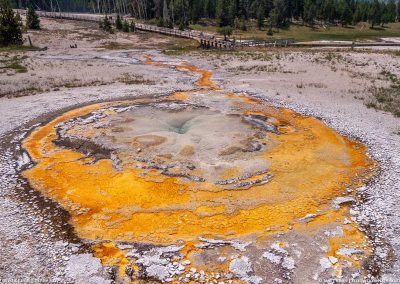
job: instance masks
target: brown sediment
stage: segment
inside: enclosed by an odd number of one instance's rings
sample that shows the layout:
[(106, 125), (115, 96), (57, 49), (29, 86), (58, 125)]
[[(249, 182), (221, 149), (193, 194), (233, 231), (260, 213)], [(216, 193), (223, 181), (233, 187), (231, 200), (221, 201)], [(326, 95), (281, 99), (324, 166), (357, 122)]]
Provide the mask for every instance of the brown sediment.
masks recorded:
[(194, 153), (194, 147), (190, 145), (185, 145), (180, 152), (180, 155), (187, 156), (192, 156)]
[(143, 135), (134, 138), (133, 141), (134, 144), (138, 144), (138, 146), (145, 147), (147, 147), (156, 146), (165, 142), (167, 138), (155, 135)]
[[(204, 235), (229, 239), (240, 239), (251, 234), (268, 235), (266, 228), (278, 228), (283, 233), (295, 224), (294, 228), (303, 232), (305, 225), (297, 221), (308, 214), (319, 212), (319, 216), (306, 226), (320, 228), (335, 223), (342, 223), (349, 209), (334, 210), (331, 205), (332, 199), (345, 193), (345, 189), (360, 186), (368, 177), (374, 164), (366, 154), (366, 147), (337, 133), (315, 118), (302, 116), (288, 109), (270, 107), (244, 94), (237, 96), (228, 92), (225, 99), (241, 115), (259, 115), (278, 130), (267, 132), (257, 140), (266, 145), (263, 149), (250, 154), (235, 145), (221, 150), (221, 156), (242, 155), (251, 163), (255, 159), (263, 160), (269, 165), (268, 172), (273, 178), (267, 182), (239, 190), (232, 190), (205, 179), (200, 182), (183, 179), (178, 176), (166, 176), (155, 170), (149, 170), (132, 166), (131, 158), (137, 154), (114, 151), (122, 163), (122, 169), (116, 169), (111, 158), (105, 156), (88, 164), (86, 153), (70, 145), (54, 143), (60, 139), (59, 125), (78, 117), (82, 117), (99, 110), (105, 110), (106, 118), (118, 116), (110, 107), (130, 106), (133, 102), (127, 101), (95, 104), (70, 111), (34, 131), (23, 141), (23, 145), (37, 165), (23, 173), (33, 187), (60, 203), (71, 215), (71, 222), (80, 238), (108, 242), (152, 243), (160, 245), (173, 244), (182, 240), (191, 245)], [(217, 99), (220, 95), (218, 88), (211, 78), (212, 73), (189, 64), (173, 65), (155, 62), (147, 55), (145, 63), (160, 66), (173, 66), (180, 71), (196, 73), (202, 77), (195, 83)], [(123, 128), (107, 130), (94, 128), (89, 124), (70, 129), (67, 134), (89, 140), (125, 132)], [(118, 264), (124, 267), (128, 264), (123, 253), (111, 243), (93, 247), (96, 253), (106, 264)], [(329, 255), (336, 256), (336, 249), (350, 240), (354, 243), (366, 244), (365, 236), (354, 227), (349, 227), (342, 238), (331, 238)], [(156, 149), (168, 140), (160, 134), (146, 134), (131, 139), (131, 146)], [(190, 92), (179, 92), (159, 101), (164, 102), (169, 100), (186, 101), (197, 95), (198, 90)], [(220, 176), (221, 181), (237, 177), (241, 169), (233, 165), (224, 169)], [(190, 158), (199, 152), (191, 145), (185, 145), (180, 151), (180, 155)], [(174, 159), (174, 155), (167, 153), (159, 153), (158, 157), (169, 160)], [(207, 173), (190, 169), (189, 173), (207, 177)], [(259, 179), (259, 174), (245, 179), (247, 182)], [(150, 105), (158, 100), (150, 100), (142, 105)], [(365, 255), (371, 252), (367, 249)]]
[[(154, 61), (151, 56), (145, 54), (145, 58), (144, 63), (148, 65), (154, 65), (162, 67), (174, 67), (179, 71), (194, 73), (200, 75), (200, 79), (196, 82), (196, 85), (203, 87), (211, 88), (215, 90), (219, 89), (217, 85), (211, 80), (212, 74), (212, 72), (208, 70), (204, 70), (200, 69), (193, 65), (189, 64), (186, 62), (180, 65), (166, 64), (167, 63), (158, 62)], [(176, 93), (180, 95), (184, 94), (181, 92)]]

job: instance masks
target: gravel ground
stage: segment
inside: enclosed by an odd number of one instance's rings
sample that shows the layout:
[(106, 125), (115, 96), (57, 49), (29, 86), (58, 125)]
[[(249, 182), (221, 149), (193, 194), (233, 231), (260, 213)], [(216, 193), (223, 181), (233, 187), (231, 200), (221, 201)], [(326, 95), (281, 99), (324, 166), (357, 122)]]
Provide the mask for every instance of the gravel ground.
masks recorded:
[[(353, 53), (345, 50), (338, 55), (351, 59), (333, 64), (321, 64), (328, 52), (289, 54), (290, 58), (281, 55), (268, 63), (274, 66), (279, 66), (281, 72), (258, 72), (252, 75), (228, 71), (244, 63), (235, 57), (228, 59), (224, 57), (218, 59), (212, 58), (205, 63), (203, 56), (198, 56), (197, 64), (205, 64), (204, 68), (213, 68), (215, 77), (222, 78), (225, 85), (236, 92), (244, 92), (274, 105), (292, 109), (301, 114), (317, 117), (323, 121), (332, 128), (347, 136), (363, 142), (368, 146), (370, 156), (380, 164), (378, 173), (369, 184), (361, 188), (358, 194), (360, 202), (354, 205), (351, 212), (363, 229), (371, 237), (374, 247), (374, 260), (376, 264), (376, 272), (382, 274), (382, 280), (392, 281), (400, 279), (400, 204), (400, 118), (396, 118), (391, 114), (366, 108), (363, 100), (353, 98), (354, 92), (368, 100), (367, 87), (386, 84), (378, 79), (380, 71), (388, 69), (396, 75), (400, 74), (399, 64), (400, 58), (388, 55), (369, 51)], [(263, 64), (263, 62), (247, 60), (246, 65)], [(326, 85), (322, 88), (312, 88), (316, 81)], [(303, 86), (300, 91), (295, 86), (301, 82)], [(342, 73), (332, 71), (332, 65)], [(357, 72), (366, 72), (359, 76), (353, 76)], [(295, 75), (288, 74), (287, 70), (291, 71)]]
[[(124, 56), (124, 52), (118, 53), (122, 60), (131, 62), (132, 72), (140, 70), (140, 74), (164, 81), (163, 85), (124, 85), (119, 83), (107, 86), (76, 88), (17, 98), (0, 98), (0, 137), (1, 141), (0, 150), (0, 242), (3, 248), (0, 252), (0, 258), (3, 262), (0, 266), (0, 277), (6, 279), (14, 279), (18, 277), (31, 279), (39, 277), (45, 280), (71, 279), (79, 283), (109, 283), (98, 259), (87, 253), (84, 247), (73, 235), (67, 223), (68, 217), (65, 212), (50, 200), (41, 197), (31, 190), (27, 189), (25, 181), (18, 176), (18, 171), (22, 169), (26, 162), (21, 154), (19, 142), (30, 130), (34, 126), (47, 121), (57, 113), (86, 104), (140, 96), (169, 94), (174, 91), (191, 89), (193, 82), (196, 78), (179, 74), (180, 82), (175, 82), (176, 72), (169, 69), (151, 68), (137, 64), (143, 57), (143, 52), (127, 51), (135, 53), (137, 60)], [(106, 64), (115, 64), (115, 56), (105, 59)], [(79, 270), (73, 269), (84, 266)], [(57, 60), (56, 56), (51, 60)]]
[[(94, 102), (149, 95), (161, 95), (175, 91), (192, 89), (193, 77), (165, 68), (144, 66), (138, 63), (148, 51), (135, 50), (119, 51), (99, 51), (92, 48), (100, 43), (86, 40), (83, 50), (70, 51), (68, 45), (77, 38), (68, 38), (67, 42), (51, 37), (53, 45), (45, 55), (37, 54), (32, 55), (36, 72), (40, 75), (41, 61), (62, 62), (65, 74), (76, 72), (71, 78), (79, 78), (79, 64), (95, 59), (101, 62), (89, 67), (97, 72), (108, 66), (113, 70), (122, 69), (155, 81), (157, 85), (128, 85), (114, 82), (122, 73), (108, 81), (108, 85), (83, 87), (55, 90), (37, 95), (15, 98), (0, 98), (0, 242), (2, 246), (0, 253), (0, 278), (16, 278), (69, 279), (77, 283), (111, 283), (107, 272), (102, 268), (98, 259), (93, 257), (74, 235), (67, 223), (68, 215), (52, 201), (42, 197), (29, 189), (18, 173), (27, 163), (19, 148), (19, 141), (38, 123), (44, 123), (57, 114), (71, 108)], [(273, 52), (273, 59), (267, 63), (279, 68), (273, 72), (241, 71), (235, 68), (241, 65), (249, 66), (253, 63), (266, 62), (256, 58), (243, 63), (230, 56), (224, 58), (184, 57), (198, 66), (215, 71), (214, 78), (236, 92), (245, 92), (273, 104), (290, 108), (302, 114), (318, 117), (331, 127), (344, 134), (364, 142), (368, 147), (369, 153), (379, 164), (379, 173), (371, 182), (359, 191), (359, 202), (354, 204), (351, 212), (374, 242), (375, 270), (383, 269), (381, 275), (384, 280), (400, 280), (400, 237), (400, 119), (389, 114), (365, 108), (364, 102), (368, 97), (367, 90), (370, 85), (385, 86), (389, 83), (378, 77), (383, 69), (400, 76), (400, 59), (383, 53), (342, 51), (342, 59), (333, 62), (326, 60), (326, 53), (294, 52), (291, 57), (277, 56), (278, 52)], [(8, 78), (10, 88), (24, 78), (24, 83), (36, 82), (28, 72)], [(247, 265), (246, 259), (239, 258), (232, 269)], [(85, 59), (75, 56), (85, 51)], [(154, 50), (149, 52), (166, 59)], [(46, 38), (39, 38), (38, 42), (48, 42)], [(354, 99), (355, 95), (364, 99)]]
[[(19, 153), (18, 144), (14, 143), (23, 137), (29, 130), (29, 125), (34, 125), (36, 121), (48, 120), (51, 115), (65, 109), (97, 101), (101, 101), (152, 94), (161, 94), (179, 90), (191, 89), (194, 78), (185, 75), (178, 86), (171, 70), (157, 68), (157, 76), (171, 79), (161, 86), (147, 86), (139, 85), (127, 86), (119, 84), (97, 87), (86, 87), (47, 93), (33, 96), (9, 99), (3, 98), (0, 105), (1, 118), (2, 152), (1, 164), (2, 196), (0, 203), (0, 221), (1, 227), (0, 243), (7, 244), (1, 252), (0, 258), (12, 260), (1, 268), (1, 274), (4, 278), (22, 275), (29, 277), (40, 275), (44, 278), (61, 279), (71, 279), (83, 283), (108, 283), (107, 274), (99, 265), (99, 260), (88, 254), (83, 244), (69, 234), (61, 238), (53, 226), (48, 226), (44, 217), (59, 217), (61, 231), (65, 231), (66, 221), (63, 211), (49, 200), (40, 200), (36, 195), (24, 192), (24, 181), (18, 178), (17, 172), (24, 164), (23, 158), (15, 159), (15, 153)], [(398, 155), (400, 147), (400, 136), (395, 133), (398, 126), (398, 119), (389, 114), (366, 109), (360, 101), (356, 100), (352, 103), (332, 102), (331, 98), (327, 100), (319, 100), (316, 105), (316, 96), (311, 96), (298, 102), (298, 98), (278, 97), (273, 93), (261, 88), (241, 87), (231, 89), (236, 92), (245, 92), (275, 105), (291, 108), (302, 114), (315, 116), (325, 121), (328, 125), (346, 135), (360, 140), (368, 145), (371, 156), (380, 163), (379, 175), (359, 193), (364, 202), (355, 204), (352, 210), (354, 216), (372, 238), (375, 248), (376, 267), (385, 269), (384, 279), (399, 279), (399, 269), (397, 261), (392, 262), (392, 249), (397, 254), (400, 249), (400, 244), (396, 237), (399, 232), (399, 211), (396, 206), (399, 202), (399, 179), (400, 159)], [(229, 86), (236, 86), (228, 73), (217, 72), (215, 77)], [(132, 65), (132, 69), (140, 68), (136, 61)], [(166, 59), (157, 53), (151, 52), (159, 58)], [(142, 56), (143, 52), (137, 52), (138, 59)], [(85, 264), (84, 268), (78, 270), (73, 267), (80, 267)], [(23, 129), (15, 125), (26, 125)], [(150, 67), (146, 72), (152, 72)], [(394, 264), (394, 269), (389, 268)]]

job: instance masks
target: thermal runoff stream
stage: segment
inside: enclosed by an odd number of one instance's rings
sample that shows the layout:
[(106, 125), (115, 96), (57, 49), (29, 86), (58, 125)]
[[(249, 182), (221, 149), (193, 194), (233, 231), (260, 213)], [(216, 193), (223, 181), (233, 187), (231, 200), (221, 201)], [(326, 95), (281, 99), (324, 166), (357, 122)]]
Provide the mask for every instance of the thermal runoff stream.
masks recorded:
[(259, 283), (275, 274), (285, 281), (292, 278), (301, 280), (301, 275), (314, 269), (316, 274), (324, 275), (323, 266), (332, 267), (336, 277), (346, 277), (364, 265), (372, 253), (367, 237), (351, 219), (349, 212), (355, 189), (363, 185), (371, 174), (374, 164), (366, 154), (366, 147), (337, 133), (316, 118), (303, 116), (288, 109), (273, 107), (248, 95), (220, 89), (211, 79), (212, 73), (183, 62), (174, 65), (155, 61), (147, 55), (143, 63), (159, 68), (169, 68), (199, 76), (193, 91), (174, 93), (168, 96), (151, 96), (122, 101), (103, 102), (78, 108), (62, 114), (46, 124), (35, 129), (22, 143), (35, 165), (22, 173), (33, 188), (57, 202), (70, 214), (70, 222), (76, 233), (106, 265), (119, 267), (116, 277), (128, 282), (146, 279), (173, 282), (209, 283), (214, 280), (227, 283)]

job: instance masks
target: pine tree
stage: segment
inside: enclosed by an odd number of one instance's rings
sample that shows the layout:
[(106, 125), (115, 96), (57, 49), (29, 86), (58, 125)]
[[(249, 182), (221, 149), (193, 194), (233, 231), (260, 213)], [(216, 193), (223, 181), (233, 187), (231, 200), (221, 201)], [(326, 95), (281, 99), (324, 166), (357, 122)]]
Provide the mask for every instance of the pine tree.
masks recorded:
[(294, 4), (293, 2), (295, 1), (291, 0), (284, 0), (283, 2), (285, 7), (284, 16), (285, 19), (291, 19), (293, 16), (293, 8)]
[(230, 1), (228, 0), (217, 0), (216, 12), (216, 16), (220, 27), (229, 26), (231, 25), (233, 21), (232, 20), (230, 16)]
[[(145, 19), (156, 19), (159, 25), (171, 27), (178, 24), (182, 30), (190, 23), (195, 23), (203, 18), (216, 19), (219, 26), (230, 26), (240, 29), (246, 30), (248, 23), (255, 22), (260, 29), (264, 23), (265, 17), (269, 17), (269, 23), (273, 22), (277, 26), (282, 26), (288, 23), (293, 19), (302, 20), (307, 24), (314, 25), (316, 20), (332, 23), (340, 21), (344, 26), (351, 23), (355, 24), (362, 21), (368, 21), (373, 25), (400, 20), (400, 0), (378, 0), (379, 5), (373, 0), (57, 0), (11, 0), (14, 6), (22, 5), (30, 2), (44, 10), (51, 9), (52, 3), (57, 2), (57, 7), (53, 6), (53, 10), (58, 8), (62, 11), (91, 11), (99, 13), (116, 13), (122, 15), (130, 12), (135, 17)], [(118, 29), (123, 29), (124, 19), (120, 16), (120, 23), (115, 22), (111, 24), (116, 24)], [(373, 12), (378, 8), (383, 8), (377, 13)]]
[(394, 0), (389, 0), (387, 4), (388, 18), (389, 22), (395, 22), (397, 17), (396, 10), (397, 9), (396, 4)]
[(379, 1), (378, 0), (374, 0), (371, 4), (369, 8), (368, 20), (371, 24), (371, 28), (374, 28), (375, 25), (379, 25), (381, 22), (381, 6)]
[(132, 21), (131, 20), (130, 25), (129, 29), (130, 27), (130, 32), (135, 32), (136, 31), (136, 27), (134, 21)]
[(285, 18), (286, 10), (286, 5), (284, 0), (274, 0), (274, 8), (271, 10), (270, 15), (271, 19), (272, 17), (272, 23), (277, 27), (281, 27), (285, 25), (286, 23), (286, 16)]
[(269, 36), (273, 36), (272, 23), (271, 19), (270, 17), (269, 29), (268, 27), (267, 35)]
[(204, 0), (189, 0), (189, 13), (190, 21), (195, 24), (196, 23), (198, 22), (201, 17), (203, 17), (204, 11)]
[(123, 28), (123, 23), (120, 15), (118, 13), (117, 15), (117, 19), (116, 17), (115, 25), (117, 30), (122, 30)]
[(39, 17), (36, 12), (33, 6), (29, 6), (27, 13), (26, 20), (26, 25), (28, 29), (31, 29), (36, 30), (40, 29), (40, 21)]
[(349, 3), (348, 4), (347, 0), (340, 0), (338, 6), (338, 11), (340, 19), (342, 26), (347, 26), (352, 21), (353, 17), (351, 9)]
[(294, 18), (298, 20), (300, 18), (303, 16), (304, 8), (304, 0), (293, 0), (293, 13), (292, 13)]
[(304, 8), (303, 17), (304, 21), (313, 27), (316, 17), (317, 12), (316, 1), (314, 0), (304, 0)]
[(360, 7), (361, 21), (365, 22), (368, 21), (369, 15), (370, 4), (366, 2), (362, 1), (361, 0), (358, 4)]
[(388, 10), (388, 6), (384, 3), (382, 3), (381, 6), (381, 26), (384, 27), (385, 25), (386, 24), (390, 22), (390, 12)]
[[(237, 9), (237, 16), (241, 19), (247, 20), (249, 17), (249, 0), (238, 0)], [(264, 14), (265, 16), (265, 12), (264, 10)]]
[(226, 38), (231, 36), (233, 32), (233, 28), (230, 26), (223, 26), (225, 27), (221, 27), (218, 29), (218, 33), (224, 36), (224, 40), (226, 40), (228, 39)]
[(105, 16), (105, 17), (100, 25), (100, 28), (105, 31), (108, 32), (113, 33), (113, 30), (111, 22), (108, 17), (109, 16)]
[(17, 12), (15, 15), (15, 19), (18, 23), (22, 31), (23, 27), (23, 22), (21, 17), (19, 13)]
[(122, 31), (124, 32), (128, 32), (130, 31), (130, 27), (128, 21), (125, 19), (123, 22)]
[(216, 3), (215, 0), (204, 0), (204, 13), (205, 17), (210, 18), (215, 18), (216, 7)]
[(22, 36), (21, 25), (14, 13), (12, 9), (8, 0), (0, 0), (0, 46), (18, 45), (22, 45), (23, 41), (22, 40)]
[(359, 3), (357, 3), (356, 6), (356, 8), (353, 15), (353, 24), (355, 25), (363, 20), (363, 16), (362, 5)]
[(400, 23), (400, 0), (398, 0), (397, 5), (397, 21), (399, 21)]
[(265, 16), (265, 12), (264, 1), (260, 1), (257, 11), (257, 25), (259, 30), (261, 30), (264, 26)]
[(237, 0), (230, 0), (229, 7), (228, 13), (229, 12), (230, 25), (233, 26), (234, 22), (235, 17), (236, 19), (237, 13)]
[(275, 8), (271, 10), (269, 14), (270, 27), (268, 32), (270, 36), (271, 34), (272, 36), (272, 26), (279, 27), (279, 17), (277, 9), (275, 9)]
[(335, 7), (335, 1), (333, 0), (323, 0), (322, 5), (322, 18), (327, 22), (333, 22), (335, 15), (336, 12)]
[(167, 2), (167, 0), (164, 0), (163, 5), (163, 19), (164, 25), (168, 25), (168, 23), (170, 20), (169, 12)]
[(175, 0), (174, 13), (174, 23), (178, 24), (179, 28), (179, 29), (184, 30), (188, 25), (188, 16), (187, 18), (188, 2), (185, 0)]

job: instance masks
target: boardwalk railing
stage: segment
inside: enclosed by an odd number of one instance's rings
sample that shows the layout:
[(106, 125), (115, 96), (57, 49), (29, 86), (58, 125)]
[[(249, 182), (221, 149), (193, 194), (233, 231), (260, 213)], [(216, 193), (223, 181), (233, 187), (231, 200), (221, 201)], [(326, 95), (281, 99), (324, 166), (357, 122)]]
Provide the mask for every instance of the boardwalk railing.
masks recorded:
[(274, 39), (262, 41), (257, 41), (253, 40), (240, 42), (240, 45), (244, 47), (265, 47), (269, 46), (280, 47), (285, 47), (291, 45), (293, 45), (295, 42), (296, 41), (292, 38), (286, 38), (284, 39)]
[(278, 39), (262, 41), (246, 40), (248, 41), (226, 41), (215, 39), (207, 39), (201, 38), (200, 41), (201, 47), (208, 49), (211, 48), (225, 48), (232, 49), (238, 47), (268, 47), (272, 46), (277, 47), (284, 47), (295, 44), (295, 40), (290, 38), (288, 39)]
[[(139, 30), (147, 31), (162, 34), (179, 37), (199, 40), (200, 32), (196, 31), (172, 29), (163, 27), (161, 27), (139, 23), (135, 23), (135, 28)], [(100, 23), (104, 19), (105, 15), (93, 14), (78, 14), (61, 12), (57, 12), (37, 11), (37, 13), (40, 17), (44, 17), (62, 19), (75, 20)], [(15, 10), (24, 15), (27, 12), (24, 10)]]
[[(135, 28), (142, 31), (153, 32), (166, 35), (184, 38), (193, 39), (199, 41), (201, 47), (208, 49), (212, 48), (219, 49), (234, 49), (238, 47), (286, 46), (294, 44), (294, 39), (281, 39), (265, 41), (230, 41), (216, 38), (214, 35), (198, 31), (174, 29), (139, 23), (135, 23)], [(37, 14), (41, 17), (46, 17), (50, 18), (74, 20), (99, 23), (104, 19), (105, 15), (95, 14), (80, 14), (61, 12), (57, 12), (37, 11)], [(15, 10), (21, 14), (25, 14), (26, 10), (17, 9), (19, 10)]]

